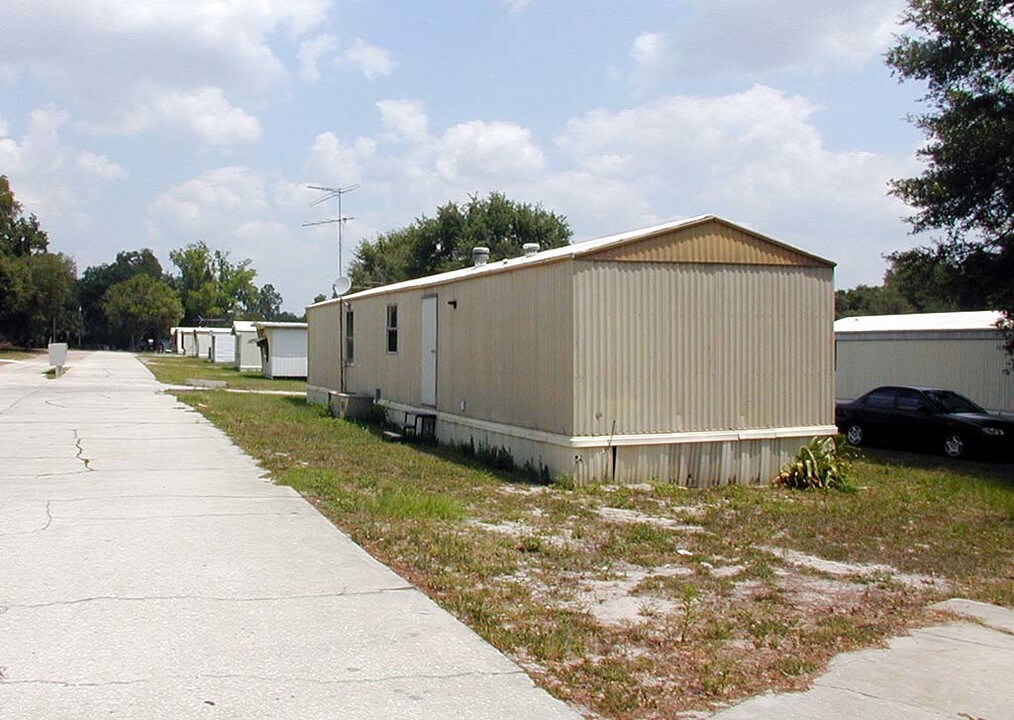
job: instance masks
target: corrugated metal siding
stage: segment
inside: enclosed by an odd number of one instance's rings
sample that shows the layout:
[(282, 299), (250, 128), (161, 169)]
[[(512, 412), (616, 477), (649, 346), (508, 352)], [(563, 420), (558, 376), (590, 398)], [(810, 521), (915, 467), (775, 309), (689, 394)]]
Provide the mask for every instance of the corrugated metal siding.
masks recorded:
[(831, 268), (577, 261), (575, 274), (575, 435), (599, 435), (827, 425), (833, 423), (833, 281)]
[(872, 333), (865, 333), (862, 339), (837, 339), (836, 396), (841, 399), (853, 399), (877, 386), (887, 384), (916, 385), (952, 389), (966, 396), (990, 410), (1014, 413), (1014, 375), (1005, 374), (1006, 357), (1000, 346), (1000, 333), (987, 331), (975, 333), (960, 330), (953, 339), (940, 339), (940, 333), (909, 333), (906, 340), (895, 334), (879, 338)]
[[(572, 478), (579, 482), (614, 482), (624, 484), (643, 482), (671, 483), (691, 487), (702, 487), (732, 484), (762, 484), (770, 482), (808, 440), (808, 438), (773, 438), (768, 439), (644, 446), (636, 446), (580, 451), (581, 461), (573, 464)], [(615, 468), (613, 456), (615, 450)]]
[(214, 333), (212, 336), (212, 354), (213, 362), (217, 364), (229, 364), (234, 362), (236, 349), (236, 339), (234, 335), (222, 333)]
[(265, 375), (272, 378), (291, 377), (306, 377), (308, 372), (308, 329), (272, 328), (266, 328), (265, 332), (269, 345), (269, 361), (265, 369)]
[(234, 362), (240, 370), (261, 370), (261, 355), (260, 350), (256, 343), (257, 339), (256, 331), (235, 331), (236, 345)]
[(661, 262), (780, 265), (828, 267), (827, 263), (793, 249), (747, 233), (721, 222), (713, 221), (674, 230), (645, 240), (595, 254), (593, 259), (603, 261), (636, 262)]
[[(421, 380), (421, 304), (423, 295), (438, 295), (437, 409), (462, 416), (550, 432), (570, 434), (572, 423), (572, 315), (571, 262), (562, 262), (529, 269), (456, 282), (425, 290), (413, 290), (350, 300), (355, 313), (355, 361), (347, 376), (349, 391), (373, 393), (379, 387), (383, 398), (415, 406), (419, 404)], [(398, 303), (399, 327), (399, 351), (396, 356), (386, 353), (386, 305)]]
[(308, 385), (340, 391), (340, 349), (339, 326), (342, 309), (340, 302), (307, 308), (308, 336), (308, 356), (307, 379)]

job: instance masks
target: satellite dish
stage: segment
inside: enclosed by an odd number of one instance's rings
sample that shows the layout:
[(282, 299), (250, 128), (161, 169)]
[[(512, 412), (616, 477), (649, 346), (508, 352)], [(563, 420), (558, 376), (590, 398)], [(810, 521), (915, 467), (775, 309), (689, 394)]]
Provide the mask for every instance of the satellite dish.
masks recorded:
[(347, 277), (343, 276), (338, 278), (337, 278), (332, 287), (335, 295), (340, 297), (347, 293), (351, 288), (351, 280)]

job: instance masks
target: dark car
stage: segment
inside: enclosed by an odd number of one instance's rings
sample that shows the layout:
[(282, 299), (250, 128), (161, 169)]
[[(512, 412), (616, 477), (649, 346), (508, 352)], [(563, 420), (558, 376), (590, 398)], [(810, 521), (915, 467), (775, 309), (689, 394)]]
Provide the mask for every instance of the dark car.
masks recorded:
[(970, 400), (950, 390), (907, 386), (883, 386), (872, 390), (854, 401), (836, 404), (836, 425), (852, 445), (862, 445), (872, 442), (886, 442), (913, 447), (927, 447), (941, 451), (954, 459), (971, 454), (1010, 456), (1014, 447), (1014, 421), (989, 413)]

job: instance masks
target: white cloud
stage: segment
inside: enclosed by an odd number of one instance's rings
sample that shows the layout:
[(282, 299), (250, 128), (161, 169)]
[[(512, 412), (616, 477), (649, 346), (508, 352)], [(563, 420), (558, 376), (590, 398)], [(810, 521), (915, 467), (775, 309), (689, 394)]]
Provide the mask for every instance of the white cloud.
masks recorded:
[[(194, 95), (206, 88), (221, 88), (221, 92), (243, 104), (258, 102), (288, 81), (290, 73), (271, 45), (280, 37), (299, 37), (326, 21), (329, 0), (258, 0), (254, 2), (182, 0), (171, 2), (117, 2), (113, 0), (15, 0), (4, 5), (4, 41), (0, 46), (0, 81), (21, 73), (39, 83), (51, 96), (89, 125), (128, 134), (155, 127), (146, 105), (151, 88), (170, 88), (185, 95)], [(199, 131), (217, 143), (230, 132), (221, 129), (219, 120), (202, 119)], [(226, 121), (248, 137), (252, 125), (234, 115)], [(220, 116), (222, 107), (212, 111)]]
[(415, 142), (424, 141), (428, 135), (428, 119), (423, 102), (403, 99), (401, 100), (386, 100), (378, 102), (377, 106), (380, 111), (382, 125), (393, 132), (395, 137)]
[(339, 65), (351, 67), (359, 71), (369, 80), (373, 80), (383, 76), (389, 76), (393, 71), (395, 64), (388, 51), (380, 47), (370, 44), (359, 38), (355, 38), (350, 47), (343, 51), (339, 59)]
[[(556, 142), (577, 169), (599, 184), (614, 180), (621, 189), (629, 181), (637, 186), (636, 195), (649, 210), (642, 220), (620, 206), (604, 207), (627, 221), (614, 227), (632, 226), (644, 221), (713, 212), (756, 225), (759, 229), (833, 258), (845, 247), (864, 263), (864, 270), (882, 266), (879, 255), (896, 247), (885, 247), (885, 237), (905, 238), (898, 219), (907, 212), (900, 202), (886, 194), (888, 179), (913, 173), (911, 161), (859, 150), (836, 151), (827, 147), (812, 118), (820, 109), (804, 97), (788, 96), (767, 86), (756, 86), (744, 92), (714, 97), (674, 96), (619, 111), (595, 111), (569, 122)], [(587, 216), (608, 220), (593, 209)]]
[(262, 131), (259, 121), (253, 116), (227, 102), (220, 88), (205, 87), (189, 93), (172, 93), (161, 96), (156, 102), (157, 112), (169, 122), (189, 128), (206, 144), (221, 146), (253, 143), (260, 140)]
[(304, 169), (311, 178), (311, 182), (342, 186), (361, 182), (363, 175), (363, 163), (373, 157), (377, 147), (377, 142), (369, 138), (359, 138), (350, 146), (344, 145), (334, 133), (326, 132), (316, 136)]
[(516, 14), (521, 12), (532, 4), (533, 0), (503, 0), (504, 4), (506, 5), (510, 12)]
[(168, 257), (169, 250), (200, 239), (205, 240), (211, 247), (228, 251), (234, 262), (249, 258), (258, 275), (255, 281), (260, 285), (271, 283), (282, 293), (287, 308), (298, 311), (333, 281), (335, 261), (333, 237), (301, 227), (312, 194), (303, 186), (284, 180), (270, 178), (246, 166), (234, 165), (206, 171), (191, 179), (171, 187), (157, 197), (149, 206), (147, 223), (149, 242), (161, 257)]
[(175, 90), (145, 85), (138, 90), (135, 101), (117, 117), (98, 123), (81, 123), (84, 129), (97, 135), (114, 136), (135, 136), (156, 127), (165, 127), (193, 133), (202, 143), (212, 146), (224, 147), (257, 143), (262, 137), (262, 126), (257, 118), (229, 102), (219, 87), (202, 87), (191, 90)]
[(338, 47), (338, 39), (332, 34), (322, 34), (302, 42), (296, 55), (299, 62), (299, 77), (308, 83), (315, 83), (321, 78), (320, 63), (327, 57), (333, 57)]
[(77, 164), (81, 169), (94, 176), (104, 180), (125, 179), (129, 174), (126, 169), (121, 165), (111, 160), (104, 155), (96, 154), (86, 151), (80, 151), (77, 156)]
[(70, 146), (61, 134), (71, 121), (70, 113), (53, 104), (30, 111), (25, 134), (19, 139), (8, 136), (9, 128), (0, 127), (0, 172), (8, 176), (15, 194), (28, 212), (37, 214), (56, 251), (74, 250), (60, 244), (63, 240), (93, 226), (93, 210), (108, 186), (95, 180), (110, 181), (126, 177), (127, 169), (100, 154)]
[(705, 0), (692, 0), (686, 19), (674, 26), (640, 34), (633, 42), (630, 54), (636, 65), (631, 80), (638, 87), (665, 86), (667, 82), (717, 74), (735, 74), (758, 78), (771, 71), (818, 72), (834, 68), (856, 68), (879, 56), (891, 42), (893, 33), (899, 32), (898, 18), (907, 4), (902, 0), (827, 0), (818, 4), (803, 0), (727, 0), (721, 3)]
[(545, 164), (545, 154), (532, 139), (530, 131), (520, 125), (498, 121), (490, 122), (472, 121), (451, 126), (440, 139), (436, 169), (447, 180), (456, 181), (464, 177), (530, 177), (542, 170)]

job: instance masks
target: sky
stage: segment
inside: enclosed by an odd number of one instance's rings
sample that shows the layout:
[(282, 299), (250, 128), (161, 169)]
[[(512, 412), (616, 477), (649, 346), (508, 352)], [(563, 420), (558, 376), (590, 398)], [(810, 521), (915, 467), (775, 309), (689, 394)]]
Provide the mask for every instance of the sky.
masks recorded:
[(925, 139), (905, 118), (920, 111), (924, 87), (893, 78), (882, 57), (898, 32), (903, 0), (465, 0), (2, 0), (4, 40), (0, 45), (0, 168), (26, 211), (37, 215), (50, 237), (50, 251), (73, 255), (79, 269), (114, 261), (117, 251), (151, 248), (170, 271), (169, 250), (200, 240), (230, 253), (230, 260), (251, 259), (259, 284), (272, 283), (296, 314), (339, 276), (336, 225), (303, 226), (336, 216), (336, 206), (306, 186), (359, 187), (343, 197), (343, 257), (346, 268), (358, 243), (410, 223), (447, 202), (498, 191), (563, 215), (579, 241), (702, 214), (714, 214), (836, 262), (836, 287), (881, 283), (888, 253), (932, 242), (932, 237), (911, 235), (904, 219), (912, 210), (887, 193), (889, 180), (919, 174), (916, 152)]

